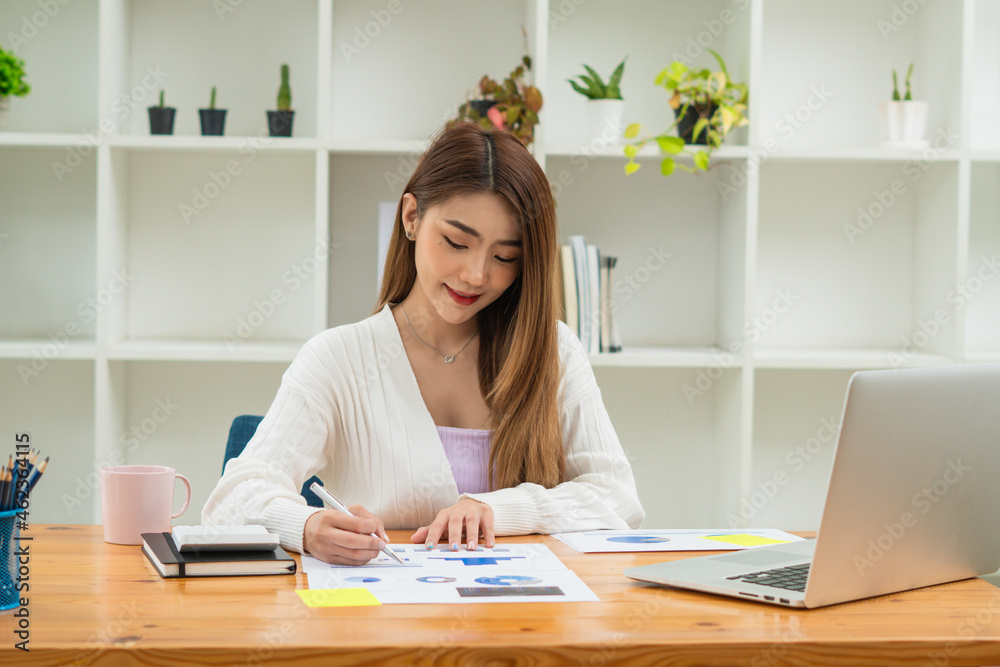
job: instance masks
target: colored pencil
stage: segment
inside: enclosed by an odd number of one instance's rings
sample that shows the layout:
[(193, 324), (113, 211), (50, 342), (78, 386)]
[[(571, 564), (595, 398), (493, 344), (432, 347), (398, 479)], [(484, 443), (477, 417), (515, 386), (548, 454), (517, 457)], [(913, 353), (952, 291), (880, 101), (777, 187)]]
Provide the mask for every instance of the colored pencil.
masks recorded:
[(22, 495), (24, 497), (28, 497), (30, 493), (46, 469), (49, 459), (48, 455), (44, 460), (34, 471), (28, 483), (26, 490)]
[(12, 483), (10, 470), (6, 466), (0, 473), (0, 511), (7, 511), (10, 509), (8, 500), (9, 490)]

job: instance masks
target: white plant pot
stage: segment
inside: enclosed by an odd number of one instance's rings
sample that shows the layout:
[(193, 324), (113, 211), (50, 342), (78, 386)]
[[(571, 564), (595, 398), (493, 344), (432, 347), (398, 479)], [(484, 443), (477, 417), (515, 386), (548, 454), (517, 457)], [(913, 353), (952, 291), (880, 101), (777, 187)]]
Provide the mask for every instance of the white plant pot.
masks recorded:
[(4, 128), (6, 125), (10, 107), (10, 100), (9, 96), (0, 96), (0, 129)]
[(928, 103), (921, 101), (892, 101), (879, 104), (882, 139), (880, 146), (892, 148), (922, 148), (928, 145), (926, 138), (926, 126), (928, 110)]
[(617, 144), (622, 141), (624, 130), (623, 120), (624, 114), (624, 101), (611, 99), (587, 100), (588, 116), (591, 140), (600, 139), (609, 144)]

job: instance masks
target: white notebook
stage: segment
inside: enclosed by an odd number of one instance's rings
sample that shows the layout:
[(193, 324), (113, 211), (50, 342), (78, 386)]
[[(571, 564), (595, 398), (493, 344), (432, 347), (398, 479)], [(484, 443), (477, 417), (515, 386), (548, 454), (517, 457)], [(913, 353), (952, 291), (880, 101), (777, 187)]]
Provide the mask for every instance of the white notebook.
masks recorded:
[(278, 536), (268, 532), (265, 527), (257, 525), (197, 525), (195, 526), (174, 526), (171, 534), (178, 551), (182, 552), (201, 551), (227, 551), (274, 550), (279, 544)]

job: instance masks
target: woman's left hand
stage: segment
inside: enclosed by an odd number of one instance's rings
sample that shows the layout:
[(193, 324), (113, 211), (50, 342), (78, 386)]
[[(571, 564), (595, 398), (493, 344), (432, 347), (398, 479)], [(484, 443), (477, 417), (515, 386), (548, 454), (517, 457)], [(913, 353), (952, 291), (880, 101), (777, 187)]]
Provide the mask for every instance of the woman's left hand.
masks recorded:
[[(455, 504), (441, 511), (430, 525), (421, 527), (410, 537), (413, 544), (424, 543), (429, 550), (443, 537), (447, 537), (447, 543), (455, 550), (461, 543), (471, 550), (475, 549), (481, 532), (485, 548), (492, 548), (495, 544), (493, 510), (489, 505), (469, 498), (464, 498)], [(463, 531), (466, 537), (463, 541)]]

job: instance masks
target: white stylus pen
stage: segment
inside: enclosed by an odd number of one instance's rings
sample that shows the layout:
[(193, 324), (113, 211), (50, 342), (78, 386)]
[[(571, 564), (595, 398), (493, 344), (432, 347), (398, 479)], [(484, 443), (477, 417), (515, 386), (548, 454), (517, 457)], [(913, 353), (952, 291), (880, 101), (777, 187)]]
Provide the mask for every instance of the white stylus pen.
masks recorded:
[[(332, 508), (340, 511), (350, 516), (355, 516), (346, 506), (321, 485), (317, 482), (313, 482), (308, 488)], [(387, 545), (380, 549), (385, 554), (393, 559), (401, 565), (406, 565)], [(374, 532), (370, 535), (382, 541)]]

